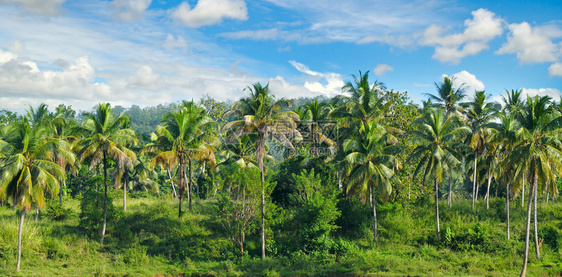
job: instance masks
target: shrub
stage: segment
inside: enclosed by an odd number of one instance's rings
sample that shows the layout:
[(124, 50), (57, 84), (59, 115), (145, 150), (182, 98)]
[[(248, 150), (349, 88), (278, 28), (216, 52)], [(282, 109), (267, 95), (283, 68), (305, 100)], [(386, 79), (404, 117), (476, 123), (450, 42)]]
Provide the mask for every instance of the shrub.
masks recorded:
[[(97, 237), (100, 233), (103, 222), (104, 202), (104, 193), (90, 191), (83, 195), (83, 197), (80, 202), (79, 227), (83, 228), (88, 236), (92, 237)], [(108, 196), (107, 203), (107, 222), (118, 220), (118, 214), (113, 205), (113, 199)]]
[(53, 219), (59, 221), (67, 219), (72, 213), (72, 209), (63, 207), (58, 203), (54, 203), (56, 204), (49, 205), (47, 209), (47, 214)]

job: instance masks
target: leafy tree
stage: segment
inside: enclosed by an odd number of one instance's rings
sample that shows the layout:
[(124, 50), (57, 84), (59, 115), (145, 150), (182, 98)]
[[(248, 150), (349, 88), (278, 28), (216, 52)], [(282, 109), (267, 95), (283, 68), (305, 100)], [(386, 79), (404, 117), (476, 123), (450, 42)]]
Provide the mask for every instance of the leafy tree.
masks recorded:
[(85, 113), (83, 122), (82, 131), (85, 136), (80, 142), (82, 149), (77, 153), (81, 160), (89, 158), (90, 168), (93, 168), (100, 164), (103, 164), (104, 178), (104, 210), (102, 231), (100, 244), (103, 243), (105, 235), (107, 218), (107, 184), (109, 163), (109, 159), (113, 160), (116, 166), (132, 168), (137, 155), (125, 146), (136, 142), (135, 133), (132, 129), (124, 128), (127, 125), (128, 117), (121, 115), (116, 118), (113, 117), (113, 111), (109, 103), (101, 103), (96, 106), (94, 113)]
[[(179, 106), (177, 110), (167, 113), (162, 120), (163, 125), (157, 127), (156, 132), (153, 136), (153, 142), (145, 146), (145, 151), (158, 154), (152, 159), (152, 164), (165, 164), (169, 171), (172, 165), (178, 165), (179, 193), (179, 210), (178, 217), (181, 218), (182, 203), (186, 188), (188, 189), (189, 211), (192, 207), (191, 201), (192, 197), (192, 163), (198, 153), (208, 148), (208, 144), (206, 140), (213, 134), (217, 127), (217, 122), (211, 119), (206, 113), (205, 109), (197, 105), (192, 101), (183, 101)], [(186, 165), (189, 166), (189, 178), (186, 170)]]
[(362, 199), (366, 200), (369, 194), (372, 200), (373, 214), (373, 238), (376, 242), (377, 234), (376, 191), (380, 191), (387, 195), (392, 192), (391, 182), (399, 182), (398, 178), (394, 175), (394, 170), (398, 165), (395, 155), (399, 153), (400, 147), (397, 145), (398, 141), (381, 126), (373, 122), (362, 123), (359, 133), (346, 140), (343, 147), (347, 154), (345, 160), (349, 167), (349, 176), (350, 186), (347, 187), (347, 194), (359, 194)]
[(231, 110), (226, 113), (224, 117), (236, 119), (227, 123), (222, 128), (226, 130), (232, 130), (232, 134), (228, 140), (233, 141), (240, 137), (253, 133), (257, 133), (258, 137), (256, 141), (256, 155), (261, 176), (262, 190), (261, 216), (262, 220), (261, 228), (262, 250), (262, 259), (265, 259), (265, 182), (263, 161), (266, 154), (266, 149), (265, 144), (267, 139), (271, 137), (278, 141), (283, 145), (290, 149), (295, 149), (289, 138), (302, 139), (301, 135), (296, 129), (295, 120), (299, 119), (297, 115), (291, 111), (281, 112), (281, 108), (289, 106), (289, 102), (283, 99), (276, 101), (274, 96), (270, 93), (268, 85), (262, 86), (259, 82), (247, 88), (251, 95), (240, 100), (233, 105)]
[(461, 101), (466, 97), (464, 86), (464, 83), (457, 87), (454, 76), (453, 78), (445, 76), (440, 84), (434, 83), (437, 90), (437, 94), (427, 94), (429, 97), (428, 103), (430, 106), (432, 101), (435, 101), (437, 105), (443, 108), (447, 117), (449, 117), (453, 113), (458, 113), (460, 116), (460, 112), (464, 109), (460, 105)]
[(514, 177), (518, 179), (527, 179), (531, 185), (527, 210), (524, 258), (521, 276), (525, 276), (527, 267), (529, 244), (529, 237), (532, 203), (535, 202), (535, 244), (537, 258), (540, 258), (536, 219), (536, 203), (537, 187), (540, 185), (543, 192), (548, 185), (552, 191), (556, 193), (556, 179), (562, 172), (562, 142), (560, 138), (560, 129), (562, 126), (562, 117), (555, 115), (551, 106), (551, 98), (547, 96), (540, 97), (536, 96), (533, 98), (527, 97), (527, 103), (518, 119), (521, 127), (516, 131), (517, 141), (511, 154), (513, 158), (509, 159), (516, 164)]
[(423, 170), (423, 182), (424, 184), (427, 176), (433, 176), (434, 180), (435, 205), (436, 217), (436, 230), (437, 242), (440, 243), (439, 207), (438, 198), (438, 190), (439, 182), (443, 181), (448, 169), (452, 168), (460, 163), (461, 150), (465, 150), (465, 146), (461, 142), (465, 135), (470, 133), (470, 129), (461, 125), (457, 115), (447, 117), (442, 107), (437, 110), (429, 109), (414, 123), (417, 129), (409, 132), (413, 143), (418, 145), (411, 154), (410, 159), (418, 159), (420, 160), (413, 174), (416, 175)]
[(3, 140), (0, 140), (0, 153), (2, 153), (0, 185), (0, 200), (10, 199), (15, 206), (21, 207), (21, 214), (18, 235), (18, 253), (16, 269), (19, 273), (21, 260), (21, 241), (23, 229), (23, 225), (25, 213), (30, 210), (33, 202), (39, 207), (43, 207), (45, 202), (45, 192), (55, 195), (58, 191), (59, 183), (63, 181), (65, 177), (60, 166), (50, 160), (49, 155), (50, 146), (54, 143), (48, 136), (49, 132), (44, 125), (31, 125), (28, 118), (20, 118), (18, 121), (14, 122), (7, 127), (6, 134)]

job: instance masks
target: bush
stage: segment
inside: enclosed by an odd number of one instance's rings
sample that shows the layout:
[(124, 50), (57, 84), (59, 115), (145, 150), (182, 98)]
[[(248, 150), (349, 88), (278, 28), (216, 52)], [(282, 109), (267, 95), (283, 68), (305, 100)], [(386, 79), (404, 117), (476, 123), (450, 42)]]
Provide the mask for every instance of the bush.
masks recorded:
[(72, 209), (63, 207), (58, 203), (54, 203), (56, 204), (49, 205), (47, 209), (47, 214), (53, 219), (59, 221), (67, 219), (68, 217), (72, 215)]
[[(80, 202), (79, 227), (83, 228), (88, 236), (92, 238), (99, 236), (103, 224), (104, 202), (104, 193), (96, 192), (91, 191), (84, 194)], [(113, 205), (113, 199), (108, 196), (107, 201), (107, 223), (117, 220), (119, 217)]]

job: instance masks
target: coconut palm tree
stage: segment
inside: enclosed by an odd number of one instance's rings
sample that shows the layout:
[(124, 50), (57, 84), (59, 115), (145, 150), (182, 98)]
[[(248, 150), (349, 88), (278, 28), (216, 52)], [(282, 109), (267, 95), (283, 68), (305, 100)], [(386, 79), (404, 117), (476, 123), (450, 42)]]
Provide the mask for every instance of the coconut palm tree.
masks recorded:
[(437, 90), (437, 94), (425, 94), (429, 97), (428, 102), (424, 103), (424, 106), (428, 105), (432, 105), (432, 101), (435, 101), (435, 105), (443, 107), (445, 111), (447, 117), (454, 113), (459, 113), (464, 109), (460, 105), (461, 101), (466, 97), (465, 91), (464, 84), (460, 84), (457, 88), (455, 82), (455, 78), (453, 77), (444, 76), (442, 83), (434, 83)]
[(100, 243), (103, 244), (106, 229), (107, 217), (107, 183), (108, 179), (109, 159), (113, 160), (118, 167), (126, 167), (132, 170), (133, 162), (137, 159), (135, 153), (125, 146), (136, 142), (135, 132), (131, 129), (125, 127), (129, 118), (123, 115), (114, 118), (112, 109), (109, 103), (100, 103), (96, 107), (93, 113), (85, 113), (81, 131), (85, 136), (80, 143), (81, 148), (77, 155), (82, 161), (89, 157), (90, 159), (90, 168), (93, 168), (102, 163), (104, 176), (104, 208), (103, 223)]
[(399, 182), (399, 180), (392, 170), (398, 166), (398, 162), (395, 157), (400, 151), (398, 140), (388, 133), (383, 126), (376, 124), (376, 122), (362, 123), (358, 133), (345, 141), (343, 148), (347, 153), (345, 160), (349, 167), (349, 180), (351, 185), (347, 187), (347, 194), (356, 193), (364, 200), (366, 201), (368, 193), (373, 201), (372, 205), (373, 209), (373, 238), (376, 242), (377, 234), (376, 191), (381, 191), (387, 195), (391, 193), (392, 189), (391, 182)]
[[(218, 123), (208, 116), (206, 110), (196, 104), (192, 101), (184, 101), (179, 105), (177, 110), (167, 113), (162, 120), (162, 125), (156, 127), (156, 132), (153, 136), (153, 142), (146, 145), (144, 151), (158, 154), (152, 159), (151, 163), (165, 165), (170, 170), (172, 165), (178, 165), (177, 171), (179, 182), (179, 209), (178, 218), (181, 218), (183, 198), (187, 187), (188, 193), (189, 210), (192, 210), (192, 163), (196, 155), (210, 146), (207, 142), (208, 138), (214, 134), (218, 127)], [(185, 167), (189, 167), (189, 177)]]
[(533, 98), (527, 97), (527, 103), (524, 108), (518, 119), (521, 127), (516, 132), (517, 141), (511, 154), (511, 160), (516, 161), (515, 168), (514, 178), (521, 179), (527, 179), (531, 185), (527, 207), (527, 218), (526, 225), (524, 259), (521, 276), (525, 276), (527, 265), (529, 245), (529, 237), (532, 203), (535, 202), (535, 244), (537, 258), (540, 257), (539, 247), (537, 234), (536, 213), (536, 200), (535, 198), (539, 184), (543, 192), (547, 185), (554, 194), (558, 191), (555, 185), (556, 178), (562, 173), (562, 141), (560, 137), (560, 130), (562, 127), (562, 117), (553, 111), (551, 98), (547, 96), (540, 97), (536, 96)]
[(64, 181), (65, 176), (61, 167), (50, 160), (50, 151), (52, 144), (59, 143), (55, 140), (52, 140), (48, 137), (49, 133), (45, 125), (34, 125), (30, 124), (29, 119), (25, 117), (7, 126), (6, 134), (3, 140), (0, 140), (0, 152), (3, 156), (0, 180), (0, 200), (8, 199), (11, 200), (14, 206), (18, 206), (21, 210), (20, 222), (18, 234), (18, 251), (16, 271), (20, 271), (21, 255), (21, 243), (25, 213), (31, 209), (32, 204), (36, 204), (39, 207), (43, 207), (45, 202), (45, 192), (55, 195), (58, 191), (60, 182)]
[(265, 144), (267, 139), (272, 138), (278, 141), (284, 146), (292, 150), (294, 147), (290, 139), (291, 138), (301, 141), (302, 137), (296, 129), (295, 121), (300, 119), (293, 111), (281, 111), (282, 108), (288, 107), (290, 103), (284, 99), (276, 100), (269, 90), (269, 85), (262, 86), (259, 82), (247, 88), (250, 93), (249, 96), (240, 100), (233, 105), (231, 110), (225, 114), (225, 118), (234, 118), (234, 120), (227, 123), (222, 128), (233, 132), (226, 142), (234, 142), (240, 137), (253, 133), (258, 135), (255, 146), (259, 169), (261, 177), (262, 196), (261, 203), (261, 243), (262, 253), (261, 258), (265, 260), (265, 183), (264, 166), (263, 162), (266, 154), (266, 148)]
[(488, 102), (485, 91), (476, 91), (473, 100), (462, 104), (466, 107), (466, 115), (469, 121), (469, 125), (471, 129), (471, 133), (467, 138), (467, 143), (472, 149), (474, 162), (473, 169), (473, 190), (472, 209), (474, 210), (475, 203), (477, 196), (477, 165), (478, 159), (486, 154), (489, 133), (489, 129), (486, 124), (490, 122), (494, 118), (496, 113), (500, 110), (500, 105), (494, 102)]
[(470, 133), (470, 129), (465, 126), (461, 126), (458, 116), (454, 114), (448, 117), (441, 106), (438, 110), (428, 109), (421, 118), (417, 119), (414, 123), (417, 129), (408, 133), (412, 142), (418, 145), (413, 151), (409, 160), (420, 160), (413, 174), (416, 175), (423, 170), (423, 184), (428, 176), (433, 176), (434, 180), (435, 203), (436, 219), (436, 233), (438, 244), (440, 241), (439, 209), (438, 200), (438, 184), (444, 180), (448, 169), (453, 168), (459, 164), (462, 151), (467, 149), (462, 142), (466, 135)]

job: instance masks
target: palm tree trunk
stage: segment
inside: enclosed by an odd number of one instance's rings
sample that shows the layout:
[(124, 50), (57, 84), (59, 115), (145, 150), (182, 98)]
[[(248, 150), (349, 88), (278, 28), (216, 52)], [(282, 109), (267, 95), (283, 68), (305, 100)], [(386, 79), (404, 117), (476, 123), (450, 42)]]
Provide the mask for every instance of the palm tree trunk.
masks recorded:
[(510, 214), (510, 208), (509, 204), (510, 204), (509, 200), (510, 196), (510, 183), (509, 180), (506, 186), (506, 233), (508, 241), (510, 238), (510, 217), (509, 212)]
[(169, 169), (167, 169), (167, 172), (171, 183), (172, 191), (173, 189), (173, 194), (174, 198), (178, 199), (177, 198), (177, 195), (173, 181), (171, 174)]
[(536, 254), (536, 258), (539, 259), (540, 259), (540, 247), (538, 237), (538, 231), (537, 212), (537, 207), (538, 189), (537, 187), (539, 186), (535, 186), (534, 191), (534, 213), (534, 235)]
[(476, 179), (477, 161), (477, 156), (475, 152), (474, 165), (473, 182), (473, 189), (472, 206), (472, 210), (476, 209), (475, 208), (475, 201), (477, 193), (476, 184)]
[(22, 237), (23, 227), (25, 212), (25, 208), (23, 208), (21, 213), (19, 229), (18, 234), (18, 251), (17, 260), (16, 271), (19, 272), (20, 270), (21, 259), (22, 245)]
[(534, 188), (537, 184), (538, 180), (538, 178), (535, 173), (535, 175), (533, 179), (533, 182), (532, 187), (529, 192), (529, 199), (527, 206), (527, 212), (526, 227), (525, 240), (524, 259), (521, 274), (520, 272), (520, 277), (522, 277), (526, 276), (527, 262), (528, 262), (529, 244), (530, 227), (531, 217), (531, 207), (534, 189)]
[(338, 170), (338, 187), (340, 191), (343, 189), (342, 177), (343, 173), (342, 170)]
[(103, 222), (101, 239), (100, 244), (103, 244), (105, 234), (106, 230), (107, 216), (107, 165), (106, 154), (104, 151), (103, 156), (104, 178), (104, 205)]
[(259, 132), (259, 138), (257, 142), (257, 146), (258, 166), (260, 171), (261, 179), (261, 189), (262, 187), (261, 196), (261, 248), (262, 252), (261, 255), (261, 259), (264, 260), (265, 258), (265, 181), (264, 176), (263, 161), (265, 149), (264, 145), (265, 141), (265, 134)]
[(450, 177), (449, 180), (449, 185), (448, 202), (449, 208), (453, 207), (452, 206), (452, 183), (453, 185), (452, 177)]
[(188, 199), (189, 203), (188, 205), (190, 212), (192, 209), (192, 197), (193, 199), (192, 190), (192, 185), (193, 187), (192, 180), (192, 163), (191, 158), (188, 163), (189, 165), (189, 171), (188, 188), (188, 195), (189, 195)]
[(488, 177), (486, 197), (486, 209), (489, 210), (489, 203), (490, 193), (491, 177), (492, 179), (491, 172), (491, 165), (488, 169)]
[(521, 207), (525, 206), (524, 205), (524, 201), (525, 189), (525, 180), (523, 177), (522, 185), (521, 200)]
[(60, 182), (59, 197), (59, 205), (62, 206), (63, 194), (63, 184), (66, 182)]
[(178, 218), (181, 218), (182, 212), (182, 204), (185, 192), (186, 180), (185, 168), (184, 163), (184, 159), (183, 155), (180, 155), (179, 162), (178, 174), (180, 179), (179, 192), (179, 213)]
[(435, 198), (435, 202), (436, 220), (436, 231), (438, 246), (440, 243), (440, 232), (439, 213), (438, 192), (438, 182), (436, 178), (435, 178), (434, 182)]
[(38, 220), (39, 212), (39, 207), (37, 203), (36, 205), (35, 218), (35, 222), (39, 221)]
[[(126, 212), (127, 203), (126, 198), (127, 200), (127, 177), (125, 177), (123, 188), (123, 211)], [(127, 174), (126, 172), (125, 170), (125, 174)]]
[(374, 196), (374, 191), (371, 187), (370, 192), (371, 190), (371, 198), (373, 201), (372, 205), (373, 211), (373, 239), (376, 243), (377, 239), (377, 234), (378, 226), (377, 222), (376, 203), (376, 199)]

